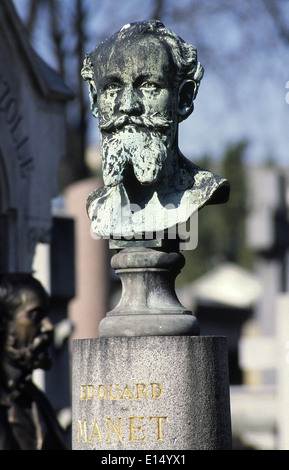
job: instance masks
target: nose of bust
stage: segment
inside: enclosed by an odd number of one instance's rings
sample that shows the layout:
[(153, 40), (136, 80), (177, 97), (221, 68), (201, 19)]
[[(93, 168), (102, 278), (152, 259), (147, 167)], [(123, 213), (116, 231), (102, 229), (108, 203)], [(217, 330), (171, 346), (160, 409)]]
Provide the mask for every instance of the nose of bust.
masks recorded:
[(125, 89), (120, 99), (120, 104), (119, 109), (122, 113), (130, 115), (133, 114), (139, 114), (141, 111), (141, 106), (139, 98), (136, 92), (137, 91), (134, 91), (132, 87), (130, 87)]
[(41, 332), (44, 333), (49, 333), (53, 332), (54, 328), (53, 325), (48, 317), (44, 317), (41, 324)]

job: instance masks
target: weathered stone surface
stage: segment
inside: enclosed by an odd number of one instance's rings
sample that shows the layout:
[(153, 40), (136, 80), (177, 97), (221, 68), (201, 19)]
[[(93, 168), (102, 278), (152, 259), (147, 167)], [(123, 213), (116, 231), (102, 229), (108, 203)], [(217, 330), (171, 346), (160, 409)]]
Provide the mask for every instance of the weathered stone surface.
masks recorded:
[(159, 21), (144, 21), (125, 25), (120, 31), (97, 46), (85, 59), (82, 75), (89, 85), (89, 91), (93, 116), (98, 117), (101, 139), (101, 151), (104, 186), (92, 192), (87, 201), (87, 209), (93, 234), (104, 237), (136, 237), (141, 234), (160, 232), (185, 223), (198, 210), (206, 204), (222, 203), (227, 201), (229, 194), (229, 184), (227, 180), (197, 166), (184, 157), (178, 147), (178, 124), (191, 114), (203, 72), (203, 68), (197, 58), (197, 52), (195, 47), (186, 43)]
[(107, 449), (112, 450), (210, 450), (231, 449), (231, 431), (226, 339), (222, 337), (163, 337), (110, 338), (75, 340), (73, 344), (73, 388), (72, 393), (73, 415), (72, 444), (74, 449), (89, 450)]
[[(91, 221), (91, 230), (96, 235), (107, 238), (111, 237), (116, 238), (122, 237), (127, 239), (136, 238), (145, 233), (162, 233), (162, 231), (171, 229), (176, 226), (184, 224), (192, 216), (206, 204), (213, 204), (218, 197), (221, 202), (227, 190), (225, 180), (199, 167), (191, 162), (187, 162), (188, 189), (176, 191), (174, 185), (167, 188), (158, 187), (150, 188), (139, 188), (144, 195), (145, 205), (137, 199), (132, 198), (128, 195), (125, 185), (121, 183), (112, 187), (103, 186), (90, 194), (87, 201), (87, 207), (88, 215)], [(219, 195), (215, 194), (218, 190)], [(150, 192), (151, 196), (147, 197)]]
[(122, 295), (120, 301), (114, 309), (107, 313), (105, 318), (99, 324), (99, 337), (122, 336), (165, 335), (194, 335), (199, 334), (199, 326), (197, 318), (191, 312), (180, 303), (175, 291), (175, 279), (185, 262), (183, 255), (179, 252), (156, 249), (138, 246), (124, 249), (112, 257), (111, 264), (122, 281)]

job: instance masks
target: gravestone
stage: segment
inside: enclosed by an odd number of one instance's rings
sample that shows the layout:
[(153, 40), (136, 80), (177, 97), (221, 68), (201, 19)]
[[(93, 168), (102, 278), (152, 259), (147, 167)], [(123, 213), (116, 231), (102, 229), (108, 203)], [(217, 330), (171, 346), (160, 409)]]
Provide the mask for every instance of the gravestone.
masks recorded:
[(27, 34), (10, 0), (2, 0), (0, 7), (0, 40), (1, 44), (0, 57), (0, 166), (0, 272), (31, 272), (31, 266), (36, 244), (49, 242), (52, 223), (51, 210), (51, 199), (58, 194), (58, 164), (65, 151), (65, 103), (74, 96), (61, 79), (35, 52), (30, 45)]
[(227, 362), (223, 352), (226, 347), (226, 338), (194, 336), (141, 336), (137, 337), (115, 337), (90, 340), (74, 340), (73, 392), (74, 400), (73, 415), (74, 419), (73, 440), (73, 450), (203, 450), (230, 449), (230, 424), (228, 406), (229, 399)]
[(197, 213), (204, 205), (227, 202), (229, 195), (229, 183), (224, 179), (190, 162), (179, 151), (177, 139), (179, 123), (192, 112), (203, 69), (197, 58), (197, 51), (158, 21), (145, 21), (125, 25), (120, 31), (100, 44), (85, 59), (82, 75), (88, 83), (93, 115), (98, 116), (101, 135), (101, 153), (104, 185), (90, 194), (87, 200), (87, 210), (91, 223), (91, 235), (110, 239), (110, 248), (117, 251), (110, 263), (122, 281), (122, 294), (119, 302), (99, 324), (99, 337), (73, 341), (72, 402), (73, 406), (72, 445), (74, 450), (201, 450), (231, 449), (231, 433), (226, 338), (200, 335), (200, 328), (196, 317), (178, 301), (175, 291), (175, 280), (184, 265), (184, 257), (179, 251), (196, 248)]

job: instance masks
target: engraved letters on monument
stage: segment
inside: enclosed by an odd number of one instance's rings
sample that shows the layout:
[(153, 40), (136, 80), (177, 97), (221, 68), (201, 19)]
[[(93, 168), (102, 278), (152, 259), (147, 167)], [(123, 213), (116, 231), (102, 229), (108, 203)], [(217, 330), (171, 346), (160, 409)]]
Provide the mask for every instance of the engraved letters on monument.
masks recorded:
[(227, 202), (229, 195), (228, 181), (192, 163), (181, 154), (178, 144), (178, 124), (192, 113), (203, 70), (197, 59), (197, 51), (158, 21), (146, 21), (125, 25), (120, 31), (100, 44), (85, 58), (82, 76), (88, 82), (92, 111), (99, 120), (103, 177), (104, 185), (90, 194), (87, 200), (87, 209), (91, 224), (92, 236), (110, 238), (110, 247), (117, 251), (110, 262), (122, 281), (122, 296), (117, 306), (100, 322), (98, 339), (75, 340), (73, 346), (73, 449), (229, 449), (231, 441), (227, 359), (225, 338), (200, 336), (199, 324), (192, 312), (180, 304), (174, 289), (175, 279), (184, 265), (184, 258), (180, 250), (191, 249), (191, 245), (181, 245), (184, 224), (191, 222), (190, 230), (196, 230), (194, 214), (205, 205)]
[(137, 337), (115, 337), (90, 340), (75, 340), (73, 351), (73, 421), (72, 438), (73, 449), (85, 450), (116, 449), (146, 450), (151, 449), (182, 450), (202, 449), (213, 450), (230, 448), (230, 420), (228, 378), (225, 350), (226, 345), (225, 338), (193, 336), (142, 336)]

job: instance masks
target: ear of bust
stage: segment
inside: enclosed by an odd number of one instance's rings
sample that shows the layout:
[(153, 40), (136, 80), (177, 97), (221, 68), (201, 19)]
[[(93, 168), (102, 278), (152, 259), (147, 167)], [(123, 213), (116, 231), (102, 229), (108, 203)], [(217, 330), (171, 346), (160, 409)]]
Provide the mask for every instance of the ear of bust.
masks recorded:
[(193, 102), (195, 95), (196, 83), (192, 80), (183, 80), (180, 85), (179, 87), (178, 104), (178, 110), (179, 120), (180, 122), (185, 119), (193, 112), (194, 108), (194, 104)]
[(95, 88), (94, 84), (90, 83), (89, 86), (89, 92), (90, 104), (93, 116), (97, 118), (98, 118), (97, 98), (97, 92)]

